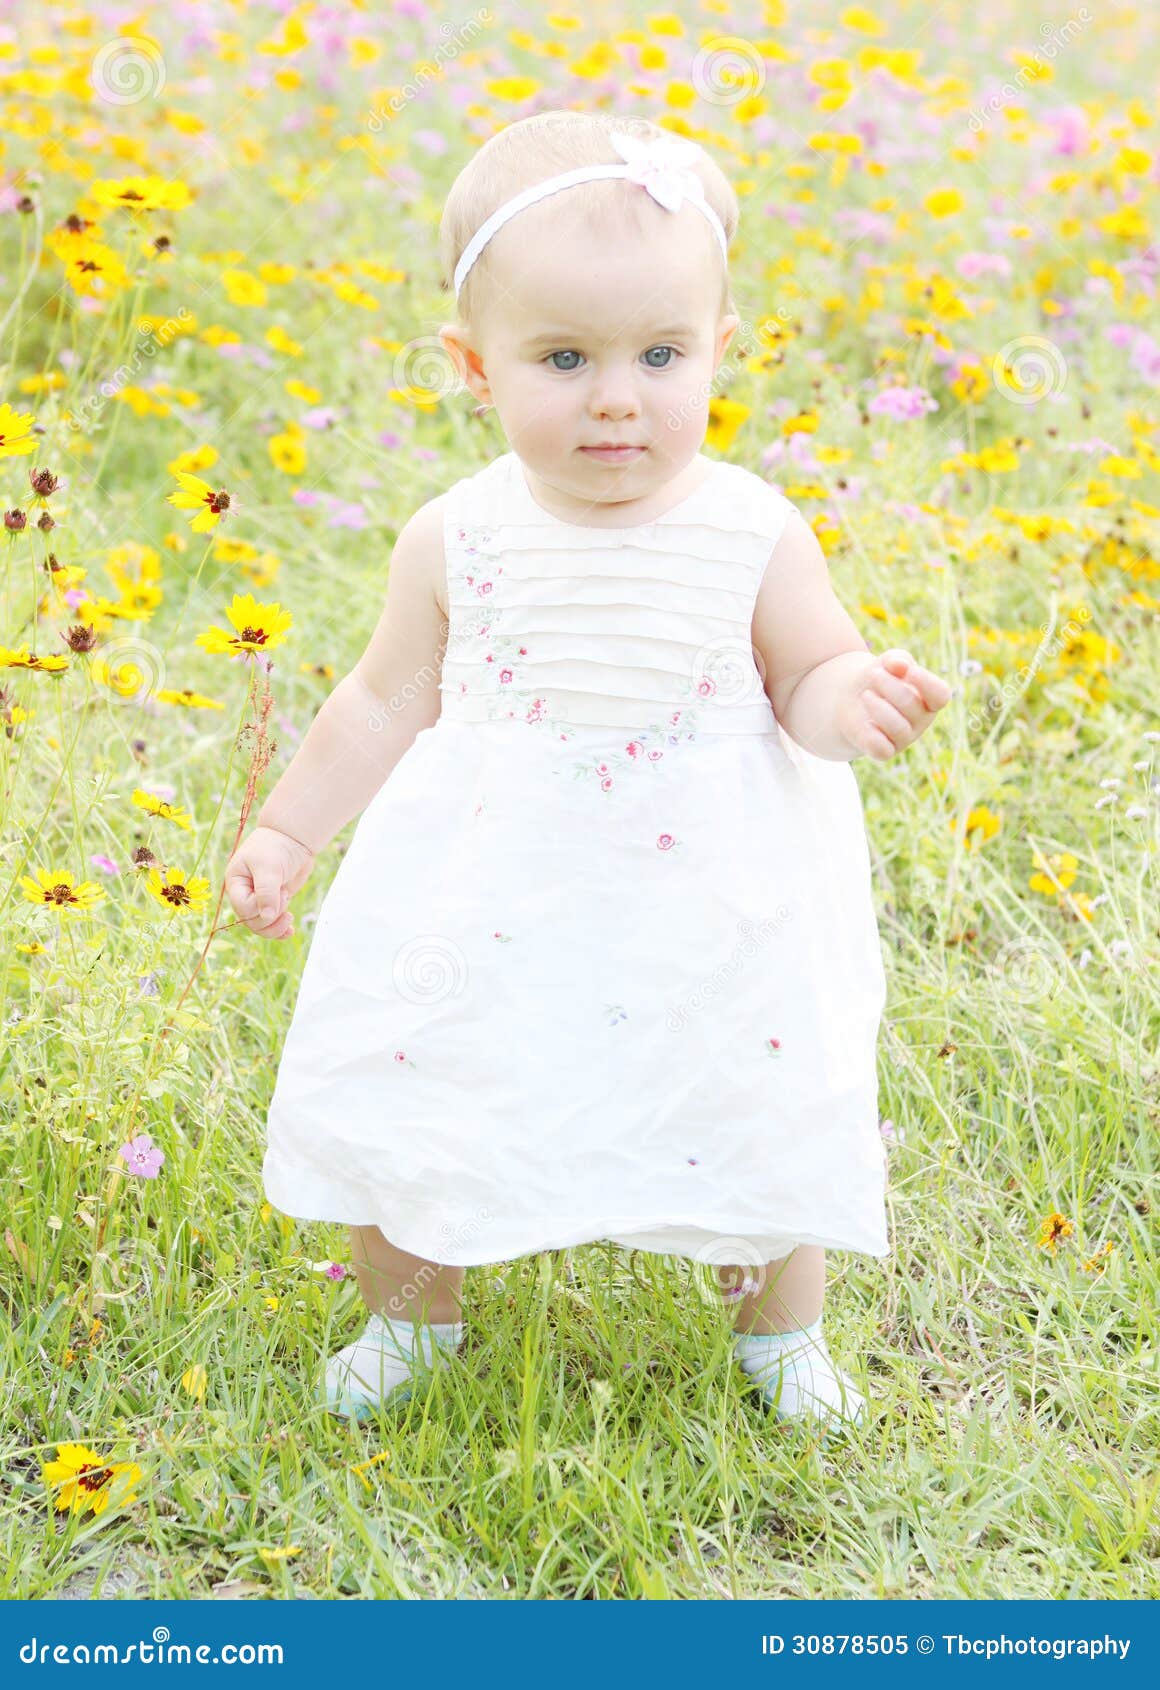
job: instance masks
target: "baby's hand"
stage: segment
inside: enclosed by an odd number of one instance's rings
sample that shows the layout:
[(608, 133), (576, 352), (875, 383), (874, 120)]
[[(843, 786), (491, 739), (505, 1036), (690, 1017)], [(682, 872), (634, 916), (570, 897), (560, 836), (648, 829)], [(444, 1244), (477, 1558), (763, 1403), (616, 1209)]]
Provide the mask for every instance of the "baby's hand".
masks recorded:
[(844, 715), (842, 730), (856, 749), (879, 761), (885, 761), (911, 744), (924, 732), (952, 695), (952, 689), (939, 677), (916, 662), (905, 650), (895, 649), (882, 653), (858, 679)]
[(274, 829), (259, 825), (238, 848), (225, 869), (225, 889), (240, 921), (258, 935), (273, 939), (287, 938), (294, 933), (293, 918), (288, 909), (289, 899), (304, 883), (313, 867), (314, 855), (307, 847)]

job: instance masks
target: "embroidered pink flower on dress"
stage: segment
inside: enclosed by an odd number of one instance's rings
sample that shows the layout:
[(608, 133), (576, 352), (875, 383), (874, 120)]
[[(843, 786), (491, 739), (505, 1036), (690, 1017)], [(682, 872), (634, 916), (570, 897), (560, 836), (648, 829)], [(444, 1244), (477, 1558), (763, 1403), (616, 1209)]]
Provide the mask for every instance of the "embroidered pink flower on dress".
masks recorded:
[[(645, 761), (655, 765), (663, 758), (664, 752), (659, 746), (645, 747), (648, 737), (664, 737), (670, 745), (679, 745), (682, 740), (694, 742), (697, 734), (687, 726), (681, 733), (668, 733), (663, 723), (651, 722), (641, 734), (628, 742), (621, 751), (614, 752), (610, 759), (577, 762), (573, 767), (574, 778), (585, 779), (595, 775), (603, 791), (611, 791), (614, 775), (619, 771), (629, 771), (634, 765), (639, 766)], [(679, 711), (669, 718), (670, 722), (678, 721), (681, 715)]]
[(676, 843), (673, 835), (666, 833), (662, 833), (657, 839), (656, 843), (658, 848), (662, 850), (668, 850)]

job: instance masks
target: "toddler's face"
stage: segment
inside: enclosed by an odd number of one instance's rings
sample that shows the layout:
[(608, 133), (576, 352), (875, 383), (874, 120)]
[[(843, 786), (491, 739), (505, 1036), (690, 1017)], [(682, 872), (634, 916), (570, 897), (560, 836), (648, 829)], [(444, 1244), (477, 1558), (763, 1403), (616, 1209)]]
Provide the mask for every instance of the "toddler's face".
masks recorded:
[[(692, 206), (658, 217), (657, 237), (647, 243), (627, 234), (620, 245), (587, 233), (583, 224), (565, 217), (562, 204), (546, 219), (546, 202), (516, 215), (489, 243), (486, 314), (471, 342), (450, 324), (440, 333), (458, 348), (472, 393), (495, 406), (508, 441), (527, 469), (533, 494), (541, 482), (577, 519), (597, 505), (650, 500), (695, 459), (705, 437), (713, 378), (739, 318), (719, 316), (721, 259), (710, 230)], [(588, 449), (608, 442), (642, 448), (619, 462), (600, 459)]]

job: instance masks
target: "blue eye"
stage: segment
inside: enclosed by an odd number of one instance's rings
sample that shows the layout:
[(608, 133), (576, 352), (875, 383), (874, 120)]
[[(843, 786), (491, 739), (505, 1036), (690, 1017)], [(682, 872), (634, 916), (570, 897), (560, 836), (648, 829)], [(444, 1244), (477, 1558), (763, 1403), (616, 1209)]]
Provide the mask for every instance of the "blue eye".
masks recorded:
[[(650, 360), (653, 353), (665, 353), (671, 355), (662, 363), (649, 363), (648, 368), (662, 370), (671, 367), (672, 361), (681, 355), (677, 349), (668, 345), (660, 345), (648, 349), (643, 356)], [(572, 350), (562, 350), (550, 353), (546, 361), (553, 362), (553, 368), (563, 373), (571, 373), (579, 367), (576, 363), (563, 367), (553, 361), (562, 358), (578, 359), (581, 355)]]

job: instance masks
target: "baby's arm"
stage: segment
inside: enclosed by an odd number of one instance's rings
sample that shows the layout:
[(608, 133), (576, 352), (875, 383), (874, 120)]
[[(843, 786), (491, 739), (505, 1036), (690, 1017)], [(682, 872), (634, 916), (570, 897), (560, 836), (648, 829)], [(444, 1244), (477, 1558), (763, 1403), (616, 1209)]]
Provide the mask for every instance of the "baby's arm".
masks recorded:
[(862, 753), (883, 761), (917, 739), (952, 693), (946, 683), (897, 648), (875, 657), (832, 590), (824, 552), (811, 527), (796, 509), (791, 512), (767, 564), (754, 607), (752, 642), (762, 665), (765, 688), (778, 722), (804, 749), (824, 759), (848, 761)]
[(256, 825), (284, 833), (317, 854), (370, 801), (421, 730), (437, 722), (441, 705), (439, 687), (447, 627), (439, 597), (444, 579), (443, 496), (422, 505), (402, 528), (392, 550), (384, 609), (365, 651), (351, 671), (335, 687), (315, 717), (301, 745), (262, 806)]

